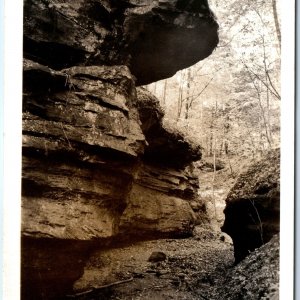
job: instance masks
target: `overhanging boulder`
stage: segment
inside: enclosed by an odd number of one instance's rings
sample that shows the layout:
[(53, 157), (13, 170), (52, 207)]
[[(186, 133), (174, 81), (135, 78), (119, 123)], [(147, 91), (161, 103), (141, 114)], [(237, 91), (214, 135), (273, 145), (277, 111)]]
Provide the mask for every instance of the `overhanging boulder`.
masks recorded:
[(24, 0), (24, 56), (30, 59), (57, 70), (77, 65), (127, 65), (137, 79), (137, 85), (142, 85), (172, 76), (179, 70), (192, 65), (210, 55), (218, 43), (218, 26), (213, 14), (209, 8), (206, 0), (178, 0), (174, 1), (124, 0), (117, 1), (113, 0), (80, 0), (76, 1), (70, 0), (61, 1), (57, 0)]

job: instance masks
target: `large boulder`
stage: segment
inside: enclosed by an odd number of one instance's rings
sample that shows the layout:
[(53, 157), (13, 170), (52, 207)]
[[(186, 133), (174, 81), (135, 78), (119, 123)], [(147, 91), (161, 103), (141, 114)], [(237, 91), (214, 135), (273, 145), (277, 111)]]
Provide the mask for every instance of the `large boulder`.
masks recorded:
[(261, 159), (253, 164), (243, 173), (239, 177), (237, 181), (227, 197), (225, 211), (225, 221), (222, 230), (231, 236), (234, 246), (234, 250), (236, 262), (240, 261), (248, 255), (253, 250), (268, 242), (273, 236), (279, 232), (280, 202), (280, 151), (277, 149), (269, 152)]
[(136, 77), (138, 86), (172, 76), (179, 70), (187, 67), (210, 55), (218, 42), (218, 26), (213, 14), (209, 8), (206, 0), (166, 0), (162, 1), (138, 0), (79, 0), (75, 1), (71, 0), (24, 0), (24, 56), (42, 64), (58, 70), (76, 65), (127, 65)]

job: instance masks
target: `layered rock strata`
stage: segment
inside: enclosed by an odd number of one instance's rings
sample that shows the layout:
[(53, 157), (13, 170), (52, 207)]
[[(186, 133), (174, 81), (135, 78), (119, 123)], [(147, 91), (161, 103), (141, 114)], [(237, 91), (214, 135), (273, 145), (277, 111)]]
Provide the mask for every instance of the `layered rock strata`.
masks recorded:
[(144, 89), (140, 88), (137, 91), (137, 107), (140, 117), (142, 123), (141, 127), (148, 143), (144, 153), (140, 167), (135, 177), (129, 197), (128, 205), (121, 218), (120, 227), (121, 232), (126, 232), (131, 233), (135, 236), (147, 236), (151, 237), (160, 236), (185, 236), (191, 234), (196, 220), (196, 217), (192, 208), (191, 203), (197, 197), (198, 183), (198, 178), (193, 171), (191, 166), (191, 162), (201, 158), (201, 154), (200, 147), (187, 142), (182, 135), (164, 127), (162, 120), (163, 113), (156, 98)]
[(70, 290), (73, 282), (81, 276), (85, 259), (92, 248), (89, 242), (96, 240), (98, 247), (105, 246), (109, 240), (118, 234), (120, 218), (126, 206), (137, 164), (137, 157), (142, 154), (146, 143), (141, 129), (137, 110), (133, 106), (135, 95), (134, 83), (127, 67), (123, 66), (75, 67), (61, 71), (57, 71), (25, 59), (24, 64), (23, 134), (22, 199), (22, 277), (23, 297), (30, 299), (39, 299), (43, 293), (50, 298)]
[[(172, 75), (176, 71), (208, 56), (217, 44), (217, 24), (205, 1), (195, 5), (194, 1), (101, 1), (89, 1), (24, 0), (24, 58), (22, 206), (22, 299), (57, 299), (73, 290), (73, 283), (82, 276), (85, 262), (92, 251), (113, 246), (118, 240), (124, 242), (140, 238), (190, 234), (193, 226), (194, 215), (188, 201), (194, 197), (197, 184), (191, 172), (187, 171), (190, 162), (199, 158), (201, 154), (199, 148), (191, 146), (179, 135), (162, 128), (161, 118), (155, 121), (156, 133), (145, 130), (153, 112), (148, 111), (149, 117), (141, 111), (143, 96), (137, 96), (136, 86)], [(179, 39), (188, 40), (184, 51), (177, 49)]]
[(248, 255), (253, 250), (268, 242), (273, 236), (279, 232), (280, 218), (280, 151), (277, 149), (270, 152), (259, 161), (253, 164), (243, 173), (239, 177), (236, 183), (230, 192), (226, 200), (226, 206), (224, 211), (225, 215), (225, 221), (222, 230), (231, 236), (233, 242), (236, 262), (240, 261)]
[[(49, 299), (71, 292), (73, 282), (83, 275), (83, 268), (92, 250), (113, 247), (116, 241), (125, 243), (137, 240), (172, 236), (177, 237), (191, 235), (195, 222), (195, 215), (189, 202), (197, 197), (198, 180), (190, 167), (190, 162), (201, 157), (200, 147), (188, 144), (182, 136), (163, 127), (162, 120), (163, 115), (156, 98), (149, 93), (141, 90), (136, 94), (127, 66), (77, 67), (57, 71), (28, 60), (24, 60), (23, 138), (22, 241), (22, 282), (24, 299), (40, 298), (44, 294)], [(156, 148), (164, 148), (162, 155), (155, 163)], [(144, 100), (149, 118), (146, 121), (146, 110), (141, 108)], [(176, 160), (176, 154), (183, 160)], [(170, 160), (165, 159), (170, 152)], [(143, 154), (144, 148), (150, 149)], [(152, 133), (155, 128), (156, 136)]]

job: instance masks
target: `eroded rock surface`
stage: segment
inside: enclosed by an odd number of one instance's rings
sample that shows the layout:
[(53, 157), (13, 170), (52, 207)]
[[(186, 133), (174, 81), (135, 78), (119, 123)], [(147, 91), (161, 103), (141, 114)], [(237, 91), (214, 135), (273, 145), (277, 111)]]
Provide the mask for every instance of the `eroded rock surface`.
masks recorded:
[[(22, 255), (23, 268), (22, 293), (25, 299), (29, 297), (38, 298), (44, 293), (48, 299), (69, 293), (73, 290), (73, 282), (82, 276), (83, 268), (88, 257), (95, 249), (111, 247), (116, 240), (124, 242), (168, 236), (184, 236), (191, 235), (195, 222), (195, 216), (190, 203), (197, 195), (198, 181), (188, 164), (202, 156), (199, 147), (192, 146), (162, 126), (162, 115), (151, 120), (151, 115), (156, 115), (159, 101), (151, 96), (150, 99), (136, 97), (133, 80), (126, 66), (76, 67), (57, 71), (25, 59), (24, 64), (23, 138)], [(160, 147), (165, 146), (164, 155), (170, 154), (170, 162), (159, 158), (154, 165), (151, 146), (156, 137), (148, 135), (152, 127), (147, 122), (145, 111), (141, 112), (141, 103), (142, 99), (147, 103), (148, 120), (156, 129)], [(175, 161), (176, 154), (182, 156), (182, 161)], [(143, 152), (147, 146), (150, 149), (145, 156)], [(34, 276), (30, 276), (33, 270), (37, 271)], [(67, 267), (68, 273), (62, 272)]]
[(92, 248), (105, 246), (119, 231), (119, 220), (126, 206), (128, 194), (131, 189), (133, 177), (137, 166), (137, 157), (142, 154), (146, 143), (141, 128), (138, 114), (133, 105), (135, 90), (131, 74), (126, 66), (108, 66), (76, 67), (60, 71), (56, 71), (31, 61), (25, 60), (24, 65), (23, 132), (22, 205), (22, 296), (28, 299), (54, 298), (71, 291), (73, 282), (82, 275), (84, 263)]
[(127, 65), (136, 77), (138, 86), (172, 76), (180, 69), (185, 68), (210, 55), (218, 42), (218, 26), (209, 8), (206, 0), (178, 0), (174, 1), (124, 0), (117, 1), (113, 0), (79, 0), (75, 1), (69, 0), (62, 1), (56, 0), (25, 0), (24, 5), (24, 53), (25, 57), (58, 70), (76, 65)]
[(279, 232), (280, 202), (280, 151), (277, 149), (270, 152), (259, 161), (253, 164), (243, 173), (239, 177), (236, 183), (230, 192), (226, 200), (226, 207), (224, 211), (225, 215), (225, 221), (222, 230), (231, 236), (233, 240), (236, 262), (240, 261), (252, 251), (270, 240), (273, 236)]
[(120, 229), (121, 233), (131, 233), (133, 236), (142, 238), (144, 236), (152, 237), (175, 236), (187, 236), (192, 234), (196, 219), (195, 215), (188, 201), (180, 196), (185, 194), (185, 191), (190, 191), (188, 186), (185, 190), (185, 186), (189, 185), (187, 177), (180, 173), (174, 174), (174, 171), (157, 167), (155, 168), (144, 165), (138, 174), (131, 191), (128, 200), (128, 204), (120, 220)]
[(191, 235), (196, 221), (196, 217), (191, 204), (193, 200), (197, 198), (197, 193), (199, 186), (198, 179), (191, 166), (191, 162), (201, 158), (200, 146), (189, 144), (183, 136), (164, 126), (162, 121), (163, 113), (159, 105), (158, 99), (144, 89), (140, 88), (137, 91), (137, 106), (142, 124), (141, 127), (148, 143), (143, 157), (143, 161), (135, 177), (131, 192), (128, 201), (128, 205), (121, 218), (120, 228), (121, 232), (126, 232), (131, 233), (135, 236), (150, 236), (154, 237), (158, 235), (163, 236), (184, 236)]
[[(144, 151), (145, 140), (139, 125), (138, 112), (131, 106), (134, 95), (134, 86), (127, 67), (76, 67), (60, 72), (55, 72), (30, 63), (26, 61), (24, 72), (25, 85), (28, 77), (36, 83), (37, 91), (32, 87), (25, 86), (23, 122), (23, 221), (22, 231), (24, 236), (46, 237), (87, 240), (94, 238), (110, 237), (116, 234), (118, 219), (126, 206), (126, 191), (130, 189), (135, 166), (135, 158)], [(41, 85), (45, 83), (47, 76), (56, 83), (45, 92), (41, 93)], [(64, 77), (64, 72), (70, 75)], [(42, 77), (42, 84), (38, 83)], [(43, 70), (43, 76), (39, 77)]]

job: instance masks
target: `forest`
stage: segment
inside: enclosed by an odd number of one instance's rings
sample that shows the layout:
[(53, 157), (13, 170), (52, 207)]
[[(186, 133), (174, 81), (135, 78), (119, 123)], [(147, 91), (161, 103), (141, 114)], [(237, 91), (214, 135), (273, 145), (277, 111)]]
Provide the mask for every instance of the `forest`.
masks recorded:
[(145, 87), (158, 98), (165, 112), (165, 122), (180, 131), (191, 140), (202, 145), (204, 157), (212, 157), (215, 152), (216, 157), (241, 156), (249, 158), (259, 157), (268, 150), (280, 147), (280, 52), (281, 47), (280, 14), (278, 13), (277, 2), (273, 1), (232, 1), (227, 4), (222, 1), (210, 1), (210, 7), (217, 15), (217, 19), (220, 26), (219, 33), (220, 42), (217, 47), (208, 58), (186, 69), (179, 71), (171, 78), (152, 83)]

